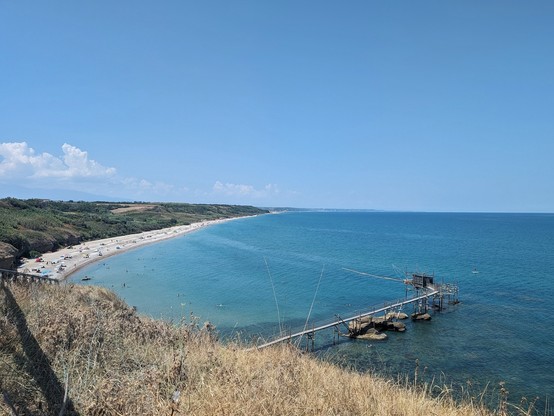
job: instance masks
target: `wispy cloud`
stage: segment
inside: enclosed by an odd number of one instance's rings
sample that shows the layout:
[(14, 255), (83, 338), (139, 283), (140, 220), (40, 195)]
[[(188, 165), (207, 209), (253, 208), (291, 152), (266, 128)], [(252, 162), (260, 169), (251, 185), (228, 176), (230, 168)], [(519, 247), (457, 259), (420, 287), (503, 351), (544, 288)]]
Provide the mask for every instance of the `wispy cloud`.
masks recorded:
[(273, 184), (268, 184), (259, 190), (254, 187), (255, 186), (243, 184), (223, 183), (217, 180), (213, 187), (214, 193), (223, 194), (229, 196), (238, 196), (258, 198), (263, 198), (275, 195), (280, 193), (280, 192), (277, 186)]
[(39, 189), (61, 189), (79, 191), (86, 189), (87, 192), (124, 198), (144, 198), (148, 199), (175, 194), (183, 190), (162, 182), (152, 182), (146, 179), (130, 177), (122, 177), (117, 174), (116, 168), (105, 166), (89, 157), (88, 152), (66, 143), (61, 146), (61, 155), (55, 156), (47, 152), (41, 153), (37, 152), (25, 142), (12, 142), (10, 143), (0, 143), (0, 183), (17, 183), (23, 186), (32, 187)]
[(160, 195), (165, 195), (171, 193), (176, 190), (175, 186), (173, 185), (158, 181), (154, 182), (149, 181), (145, 179), (131, 178), (125, 178), (121, 180), (121, 181), (125, 188), (134, 192), (139, 195), (144, 194), (148, 194), (152, 193)]

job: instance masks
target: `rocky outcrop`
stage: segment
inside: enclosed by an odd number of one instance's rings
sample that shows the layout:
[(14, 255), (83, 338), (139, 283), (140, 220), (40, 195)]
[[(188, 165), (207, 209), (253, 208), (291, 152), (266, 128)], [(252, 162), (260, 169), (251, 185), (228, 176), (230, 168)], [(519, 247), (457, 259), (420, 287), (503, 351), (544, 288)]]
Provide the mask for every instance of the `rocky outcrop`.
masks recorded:
[(44, 253), (49, 252), (54, 250), (57, 245), (56, 240), (52, 237), (41, 233), (41, 235), (34, 235), (27, 238), (28, 248), (28, 252), (35, 251), (39, 253)]
[(349, 330), (351, 334), (360, 335), (364, 334), (370, 329), (375, 329), (379, 331), (391, 331), (404, 332), (406, 328), (404, 324), (400, 322), (387, 319), (386, 317), (373, 317), (365, 317), (351, 321), (349, 324)]
[(0, 268), (5, 269), (16, 269), (18, 250), (11, 245), (6, 243), (0, 242)]
[(378, 340), (384, 340), (388, 336), (380, 331), (390, 331), (405, 332), (405, 325), (400, 322), (391, 320), (384, 317), (378, 317), (368, 316), (350, 321), (348, 327), (349, 331), (348, 336), (352, 338)]
[(428, 313), (415, 313), (411, 315), (412, 320), (422, 321), (426, 321), (431, 320), (431, 315)]

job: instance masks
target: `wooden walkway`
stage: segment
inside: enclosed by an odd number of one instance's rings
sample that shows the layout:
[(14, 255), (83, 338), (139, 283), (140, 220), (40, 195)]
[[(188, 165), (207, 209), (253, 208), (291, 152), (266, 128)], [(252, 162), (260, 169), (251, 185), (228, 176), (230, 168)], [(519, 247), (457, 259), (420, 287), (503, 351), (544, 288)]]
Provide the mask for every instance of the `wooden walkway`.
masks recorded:
[(252, 349), (260, 349), (264, 348), (305, 335), (311, 335), (319, 331), (333, 327), (337, 327), (342, 324), (368, 316), (374, 315), (378, 313), (385, 312), (390, 310), (399, 308), (405, 305), (425, 300), (439, 294), (441, 289), (430, 285), (423, 295), (417, 295), (411, 298), (388, 304), (383, 307), (374, 309), (346, 318), (342, 318), (338, 317), (333, 321), (321, 324), (315, 327), (277, 338), (273, 340), (257, 346)]
[(0, 269), (0, 281), (3, 282), (29, 283), (40, 283), (59, 284), (59, 280), (50, 277), (20, 272), (16, 270)]

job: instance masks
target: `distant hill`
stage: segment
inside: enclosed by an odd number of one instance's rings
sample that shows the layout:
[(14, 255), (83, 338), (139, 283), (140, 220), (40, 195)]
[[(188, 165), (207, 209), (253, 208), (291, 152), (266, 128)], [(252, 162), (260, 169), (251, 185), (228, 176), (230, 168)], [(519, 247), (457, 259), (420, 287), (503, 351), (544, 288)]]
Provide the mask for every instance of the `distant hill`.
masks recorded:
[(4, 183), (2, 185), (2, 193), (0, 197), (11, 197), (19, 199), (40, 199), (59, 200), (66, 201), (70, 200), (79, 201), (100, 201), (117, 202), (127, 199), (121, 197), (96, 194), (83, 191), (72, 190), (51, 188), (45, 189), (26, 187), (18, 183), (14, 184)]

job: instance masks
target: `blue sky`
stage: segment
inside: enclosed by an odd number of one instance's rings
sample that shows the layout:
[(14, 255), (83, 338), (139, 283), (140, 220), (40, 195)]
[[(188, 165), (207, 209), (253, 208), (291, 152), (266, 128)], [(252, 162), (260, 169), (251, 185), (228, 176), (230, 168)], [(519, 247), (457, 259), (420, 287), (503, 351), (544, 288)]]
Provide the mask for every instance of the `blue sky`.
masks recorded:
[(41, 2), (0, 0), (0, 196), (32, 196), (71, 199), (104, 198), (131, 200), (245, 204), (277, 206), (436, 211), (554, 212), (554, 2), (550, 1), (358, 1), (342, 2), (320, 1), (57, 1)]

